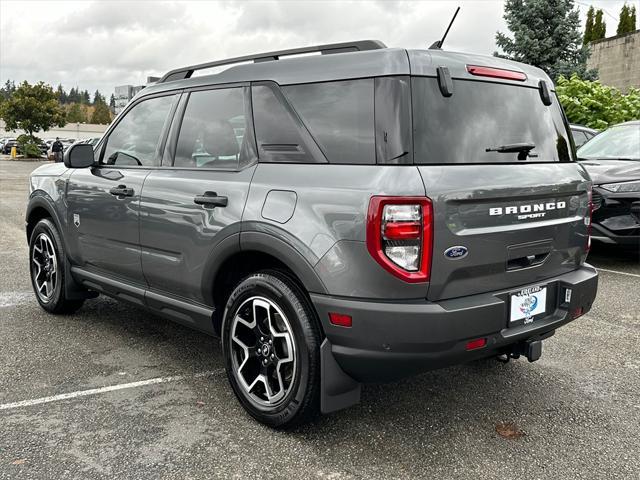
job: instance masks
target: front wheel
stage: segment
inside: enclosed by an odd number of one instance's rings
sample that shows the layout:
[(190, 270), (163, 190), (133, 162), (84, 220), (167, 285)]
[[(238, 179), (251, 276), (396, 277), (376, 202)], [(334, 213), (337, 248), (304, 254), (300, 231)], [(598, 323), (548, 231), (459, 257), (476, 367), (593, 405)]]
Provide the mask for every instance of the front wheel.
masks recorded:
[(32, 232), (29, 245), (29, 257), (32, 286), (37, 299), (42, 308), (51, 313), (72, 313), (82, 306), (84, 300), (70, 300), (65, 297), (65, 267), (66, 258), (59, 232), (54, 224), (48, 219), (42, 219), (37, 223)]
[(314, 311), (300, 287), (289, 277), (277, 271), (265, 271), (251, 275), (245, 279), (235, 288), (226, 305), (222, 336), (227, 375), (234, 392), (242, 405), (257, 420), (272, 427), (287, 428), (308, 421), (319, 412), (320, 352), (321, 337)]

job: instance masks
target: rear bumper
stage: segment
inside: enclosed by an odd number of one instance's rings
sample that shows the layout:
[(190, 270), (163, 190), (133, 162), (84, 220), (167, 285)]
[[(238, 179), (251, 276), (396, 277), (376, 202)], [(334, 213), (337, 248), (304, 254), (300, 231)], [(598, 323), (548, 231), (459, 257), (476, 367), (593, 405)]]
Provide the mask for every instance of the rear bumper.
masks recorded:
[[(575, 319), (579, 308), (584, 313), (590, 309), (597, 293), (597, 270), (586, 264), (577, 270), (543, 281), (548, 288), (547, 314), (526, 325), (520, 324), (509, 328), (509, 294), (532, 285), (525, 285), (506, 291), (492, 292), (436, 302), (421, 301), (405, 302), (385, 302), (348, 299), (312, 294), (311, 298), (319, 315), (334, 359), (346, 374), (359, 382), (376, 382), (391, 381), (424, 371), (500, 354), (519, 342), (539, 339), (551, 335), (555, 329)], [(329, 321), (329, 312), (351, 315), (354, 325), (349, 328), (332, 325)], [(466, 351), (467, 341), (486, 337), (486, 346), (476, 350)], [(564, 303), (564, 292), (569, 287), (572, 291), (570, 303)]]

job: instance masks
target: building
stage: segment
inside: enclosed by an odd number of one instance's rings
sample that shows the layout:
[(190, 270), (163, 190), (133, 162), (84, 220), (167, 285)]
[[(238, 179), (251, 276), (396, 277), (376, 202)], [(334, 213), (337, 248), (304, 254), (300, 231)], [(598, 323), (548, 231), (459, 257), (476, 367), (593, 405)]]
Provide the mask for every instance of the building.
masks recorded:
[(634, 32), (594, 41), (590, 43), (591, 53), (587, 63), (588, 68), (598, 70), (599, 79), (602, 84), (615, 87), (626, 93), (630, 87), (640, 88), (640, 29)]
[(134, 86), (132, 85), (126, 85), (116, 86), (114, 90), (115, 104), (115, 114), (118, 115), (126, 106), (137, 93), (141, 91), (144, 87), (154, 83), (158, 81), (160, 77), (147, 77), (147, 81), (145, 85)]

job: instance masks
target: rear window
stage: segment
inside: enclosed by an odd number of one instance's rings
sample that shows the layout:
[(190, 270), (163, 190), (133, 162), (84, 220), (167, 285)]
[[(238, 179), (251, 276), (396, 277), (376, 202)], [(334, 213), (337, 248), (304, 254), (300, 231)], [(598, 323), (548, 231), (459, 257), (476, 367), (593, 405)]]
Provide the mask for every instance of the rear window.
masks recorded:
[[(544, 106), (538, 89), (483, 81), (453, 80), (453, 96), (445, 97), (441, 94), (436, 78), (414, 77), (412, 81), (414, 136), (414, 162), (419, 164), (492, 163), (523, 162), (572, 162), (568, 135), (560, 109), (555, 98), (551, 106)], [(524, 145), (531, 147), (527, 152), (494, 151), (502, 146)]]

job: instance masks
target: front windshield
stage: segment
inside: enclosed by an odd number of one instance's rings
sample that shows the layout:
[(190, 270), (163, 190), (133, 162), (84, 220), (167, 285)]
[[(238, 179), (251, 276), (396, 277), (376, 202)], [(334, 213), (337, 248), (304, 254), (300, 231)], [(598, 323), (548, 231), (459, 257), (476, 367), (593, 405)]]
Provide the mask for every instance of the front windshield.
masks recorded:
[(592, 139), (583, 146), (577, 151), (579, 159), (597, 159), (601, 160), (614, 159), (629, 159), (640, 160), (640, 124), (634, 124), (630, 125), (622, 125), (613, 127), (603, 132)]

